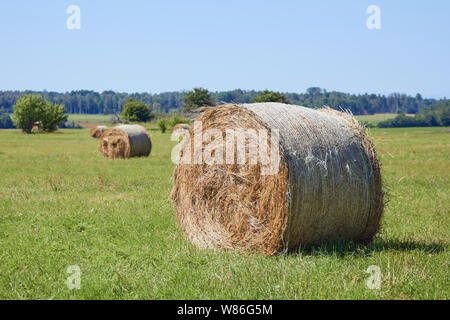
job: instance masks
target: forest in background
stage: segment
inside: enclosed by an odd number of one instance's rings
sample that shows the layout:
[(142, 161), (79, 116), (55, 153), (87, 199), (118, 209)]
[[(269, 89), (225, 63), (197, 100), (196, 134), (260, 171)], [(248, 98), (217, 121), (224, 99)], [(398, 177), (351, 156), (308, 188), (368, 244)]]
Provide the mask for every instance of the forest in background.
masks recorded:
[[(126, 93), (111, 91), (96, 92), (89, 90), (79, 90), (62, 93), (47, 91), (0, 91), (0, 113), (12, 113), (14, 104), (23, 94), (28, 93), (40, 94), (45, 99), (53, 103), (65, 105), (66, 113), (75, 114), (117, 114), (122, 112), (124, 103), (130, 99), (143, 102), (151, 108), (152, 112), (159, 113), (182, 112), (186, 91), (165, 92), (156, 94), (146, 93)], [(352, 94), (322, 89), (318, 87), (311, 87), (304, 93), (283, 93), (289, 103), (314, 108), (318, 108), (326, 105), (335, 109), (350, 109), (354, 115), (360, 115), (382, 113), (402, 113), (415, 114), (421, 109), (435, 104), (438, 100), (434, 99), (424, 99), (419, 93), (415, 96), (409, 96), (405, 94), (394, 93), (389, 95), (371, 94)], [(226, 102), (247, 103), (263, 91), (237, 89), (230, 91), (210, 92), (211, 96), (218, 104)]]

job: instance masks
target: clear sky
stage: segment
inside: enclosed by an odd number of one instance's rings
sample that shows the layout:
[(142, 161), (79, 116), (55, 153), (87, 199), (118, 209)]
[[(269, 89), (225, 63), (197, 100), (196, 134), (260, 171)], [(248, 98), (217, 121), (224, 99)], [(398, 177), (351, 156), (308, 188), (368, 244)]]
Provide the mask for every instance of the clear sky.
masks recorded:
[[(253, 89), (269, 89), (286, 92), (302, 92), (312, 86), (352, 93), (387, 93), (397, 92), (415, 95), (418, 91), (426, 97), (450, 97), (450, 0), (417, 1), (345, 0), (301, 1), (199, 0), (179, 1), (170, 0), (158, 1), (42, 0), (38, 1), (2, 0), (0, 4), (0, 90), (49, 90), (61, 92), (82, 89), (156, 93), (165, 91), (188, 90), (199, 85), (210, 90)], [(370, 15), (365, 12), (369, 5), (378, 5), (381, 11), (381, 30), (369, 30), (365, 23)], [(65, 12), (72, 3), (81, 9), (81, 30), (69, 30), (65, 24), (70, 15)]]

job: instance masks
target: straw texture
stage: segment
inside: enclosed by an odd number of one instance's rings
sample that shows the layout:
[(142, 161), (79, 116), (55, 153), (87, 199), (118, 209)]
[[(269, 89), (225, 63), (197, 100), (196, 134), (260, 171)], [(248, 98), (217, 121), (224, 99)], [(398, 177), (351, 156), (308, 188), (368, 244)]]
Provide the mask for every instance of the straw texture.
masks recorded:
[(150, 137), (144, 128), (138, 125), (120, 125), (104, 131), (100, 138), (100, 151), (105, 158), (125, 158), (147, 156), (150, 154), (152, 145)]
[[(351, 115), (327, 109), (315, 110), (298, 106), (275, 103), (259, 103), (240, 105), (229, 105), (208, 109), (199, 119), (202, 123), (202, 131), (214, 128), (226, 136), (226, 129), (278, 129), (280, 161), (278, 173), (271, 175), (261, 175), (261, 164), (241, 164), (178, 164), (175, 170), (172, 196), (176, 209), (178, 221), (187, 239), (201, 248), (223, 248), (246, 252), (261, 252), (269, 255), (282, 251), (335, 240), (348, 240), (364, 243), (370, 242), (378, 231), (383, 210), (383, 196), (380, 169), (374, 148), (364, 131)], [(184, 144), (182, 153), (190, 148), (194, 159), (195, 141), (194, 136), (200, 134), (200, 129), (190, 128), (190, 145)], [(270, 135), (267, 142), (270, 148)]]

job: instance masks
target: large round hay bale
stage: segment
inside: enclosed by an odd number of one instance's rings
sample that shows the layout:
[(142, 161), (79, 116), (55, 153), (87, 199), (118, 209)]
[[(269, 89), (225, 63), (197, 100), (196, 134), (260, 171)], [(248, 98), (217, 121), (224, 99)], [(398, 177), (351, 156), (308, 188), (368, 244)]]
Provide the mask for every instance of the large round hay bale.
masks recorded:
[[(185, 141), (181, 152), (182, 160), (175, 169), (172, 196), (180, 226), (188, 240), (201, 248), (224, 248), (244, 252), (261, 252), (269, 255), (282, 251), (339, 240), (369, 243), (378, 231), (383, 210), (383, 196), (379, 163), (373, 145), (362, 128), (351, 115), (327, 109), (315, 110), (298, 106), (275, 103), (256, 103), (241, 105), (227, 105), (206, 110), (190, 130), (190, 139)], [(265, 141), (274, 171), (269, 171), (265, 163), (250, 161), (250, 135), (244, 141), (245, 163), (237, 162), (239, 142), (230, 150), (225, 143), (231, 132), (268, 132), (267, 136), (261, 135)], [(212, 162), (198, 161), (208, 147), (217, 158)], [(199, 140), (210, 128), (220, 132), (214, 139)], [(258, 145), (258, 155), (264, 154), (264, 147)], [(222, 153), (225, 160), (221, 164), (218, 160)], [(279, 166), (274, 162), (278, 151)]]
[(107, 128), (106, 126), (96, 126), (90, 130), (90, 136), (93, 138), (99, 138), (102, 134)]
[(151, 140), (145, 129), (139, 125), (120, 125), (104, 131), (100, 138), (100, 151), (105, 158), (128, 158), (133, 157), (148, 156), (151, 151)]

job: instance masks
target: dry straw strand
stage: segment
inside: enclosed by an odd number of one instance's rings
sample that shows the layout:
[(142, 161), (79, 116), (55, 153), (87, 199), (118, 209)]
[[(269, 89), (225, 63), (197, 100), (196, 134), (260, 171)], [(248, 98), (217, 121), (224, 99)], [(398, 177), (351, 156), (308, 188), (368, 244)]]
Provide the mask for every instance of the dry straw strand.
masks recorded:
[(150, 154), (152, 145), (151, 140), (145, 128), (139, 125), (120, 125), (104, 131), (100, 138), (100, 151), (105, 158), (125, 158), (147, 156)]
[[(222, 248), (245, 252), (261, 252), (269, 255), (303, 246), (313, 245), (335, 240), (349, 240), (362, 243), (369, 243), (378, 231), (383, 210), (383, 197), (380, 168), (373, 145), (357, 121), (349, 114), (327, 109), (315, 110), (298, 106), (276, 103), (258, 103), (240, 105), (230, 104), (206, 110), (199, 119), (202, 123), (202, 130), (218, 129), (226, 139), (226, 129), (279, 129), (279, 151), (281, 159), (278, 173), (271, 175), (261, 175), (261, 164), (193, 164), (179, 163), (174, 172), (174, 187), (172, 194), (178, 221), (187, 239), (201, 248)], [(190, 130), (191, 144), (183, 147), (194, 149), (194, 135), (201, 134), (193, 126)]]

